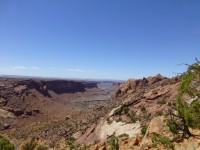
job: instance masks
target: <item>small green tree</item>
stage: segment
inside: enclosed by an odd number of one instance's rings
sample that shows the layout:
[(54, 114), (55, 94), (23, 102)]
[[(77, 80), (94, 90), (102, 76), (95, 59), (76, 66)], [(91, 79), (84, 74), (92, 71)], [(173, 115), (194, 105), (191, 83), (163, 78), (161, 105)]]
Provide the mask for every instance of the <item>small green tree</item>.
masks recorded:
[[(188, 70), (182, 75), (182, 79), (178, 89), (178, 95), (176, 99), (176, 105), (175, 107), (176, 113), (171, 109), (169, 112), (170, 119), (168, 119), (167, 124), (172, 132), (175, 134), (181, 134), (183, 138), (187, 138), (191, 136), (192, 136), (192, 134), (189, 129), (190, 128), (196, 128), (200, 127), (200, 104), (198, 100), (200, 96), (200, 92), (197, 90), (197, 86), (199, 86), (200, 80), (200, 64), (198, 60), (197, 63), (196, 63), (192, 65), (188, 65)], [(193, 100), (190, 104), (185, 102), (185, 96), (190, 96)], [(181, 133), (179, 132), (182, 131)]]

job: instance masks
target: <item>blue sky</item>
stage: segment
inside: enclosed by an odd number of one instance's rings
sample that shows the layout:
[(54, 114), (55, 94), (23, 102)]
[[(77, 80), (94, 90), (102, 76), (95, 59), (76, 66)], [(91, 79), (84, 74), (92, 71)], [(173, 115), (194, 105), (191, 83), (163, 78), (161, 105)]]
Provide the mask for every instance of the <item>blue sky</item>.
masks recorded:
[(28, 0), (0, 0), (0, 74), (22, 75), (73, 78), (121, 79), (136, 78), (140, 78), (160, 73), (165, 76), (171, 77), (183, 71), (185, 66), (176, 65), (182, 63), (193, 63), (195, 57), (200, 58), (200, 1), (198, 0), (110, 0)]

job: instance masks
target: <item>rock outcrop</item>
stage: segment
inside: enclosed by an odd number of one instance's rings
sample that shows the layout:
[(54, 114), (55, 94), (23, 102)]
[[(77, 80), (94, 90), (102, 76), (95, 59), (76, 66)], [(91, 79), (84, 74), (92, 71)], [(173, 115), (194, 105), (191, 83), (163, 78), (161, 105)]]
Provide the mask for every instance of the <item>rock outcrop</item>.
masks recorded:
[(128, 94), (133, 93), (137, 90), (151, 85), (167, 79), (167, 78), (162, 76), (159, 74), (155, 76), (151, 76), (147, 78), (139, 79), (130, 79), (125, 82), (125, 83), (120, 85), (119, 89), (116, 94), (116, 96), (121, 96), (125, 94)]
[(116, 111), (120, 109), (120, 107), (116, 108), (114, 108), (107, 116), (99, 120), (99, 122), (88, 129), (85, 134), (77, 138), (76, 142), (80, 144), (90, 144), (95, 142), (96, 141), (107, 141), (111, 136), (115, 136), (117, 137), (123, 134), (127, 134), (130, 138), (136, 137), (141, 131), (141, 125), (139, 121), (138, 121), (134, 123), (128, 123), (119, 121), (115, 121), (113, 114), (114, 116), (116, 112)]

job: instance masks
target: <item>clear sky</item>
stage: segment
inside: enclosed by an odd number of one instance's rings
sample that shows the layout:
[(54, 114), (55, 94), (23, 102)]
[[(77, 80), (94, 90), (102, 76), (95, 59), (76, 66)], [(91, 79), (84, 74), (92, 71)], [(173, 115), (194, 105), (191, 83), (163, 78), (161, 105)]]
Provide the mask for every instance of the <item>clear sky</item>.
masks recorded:
[(171, 77), (184, 70), (186, 67), (177, 65), (181, 63), (191, 63), (195, 61), (195, 57), (200, 58), (200, 0), (0, 0), (0, 74), (38, 76), (76, 78), (122, 79), (147, 77), (159, 73), (165, 76)]

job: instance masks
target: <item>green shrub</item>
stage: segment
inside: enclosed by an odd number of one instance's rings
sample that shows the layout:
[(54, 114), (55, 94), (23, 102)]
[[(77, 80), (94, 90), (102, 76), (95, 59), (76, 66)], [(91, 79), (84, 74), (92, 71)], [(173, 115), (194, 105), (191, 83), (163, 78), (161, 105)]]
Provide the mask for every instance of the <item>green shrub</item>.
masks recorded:
[(107, 144), (110, 146), (109, 150), (119, 150), (118, 138), (114, 136), (110, 137), (108, 141), (107, 140)]
[(164, 114), (163, 111), (158, 111), (157, 113), (156, 111), (156, 116), (162, 116)]
[(129, 137), (129, 134), (124, 133), (124, 134), (119, 135), (118, 138), (125, 137)]
[(115, 121), (117, 122), (121, 122), (122, 120), (123, 119), (119, 118)]
[(154, 143), (150, 146), (153, 148), (157, 148), (157, 144)]
[(165, 148), (169, 149), (173, 149), (174, 147), (174, 145), (169, 138), (161, 135), (153, 135), (152, 138), (152, 142), (155, 144), (162, 144)]
[(167, 105), (168, 106), (172, 106), (173, 105), (172, 102), (168, 102)]
[(34, 139), (33, 137), (30, 141), (31, 142), (26, 143), (22, 148), (22, 150), (34, 150), (37, 145), (37, 144)]
[(140, 108), (140, 110), (141, 112), (145, 112), (146, 111), (146, 107), (142, 105)]
[(171, 119), (172, 120), (167, 120), (167, 126), (168, 126), (170, 131), (175, 134), (177, 134), (179, 131), (177, 124), (176, 126), (177, 122), (175, 120)]
[(42, 145), (38, 145), (37, 150), (47, 150), (48, 148), (47, 147)]
[(151, 114), (150, 113), (148, 114), (146, 113), (143, 117), (143, 119), (150, 120), (151, 118)]
[(84, 145), (84, 146), (79, 148), (79, 150), (89, 150), (90, 146), (91, 145)]
[(126, 114), (127, 115), (128, 114), (130, 109), (128, 107), (124, 107), (123, 110), (125, 115)]
[(127, 115), (130, 119), (132, 123), (134, 123), (138, 120), (136, 116), (134, 115), (137, 115), (133, 112), (128, 113)]
[(70, 137), (67, 141), (68, 146), (69, 145), (70, 150), (75, 150), (73, 149), (77, 150), (79, 146), (80, 145), (75, 144), (75, 139), (72, 137)]
[(131, 121), (133, 123), (134, 123), (138, 120), (136, 116), (134, 115), (136, 115), (135, 112), (130, 112), (130, 109), (126, 107), (124, 107), (123, 110), (126, 115)]
[(143, 127), (142, 125), (141, 131), (142, 135), (145, 135), (148, 127), (148, 125), (144, 125)]
[(0, 150), (14, 150), (15, 148), (13, 144), (11, 143), (10, 142), (8, 139), (4, 138), (0, 138)]
[(157, 104), (163, 105), (166, 104), (166, 100), (161, 100), (157, 101)]
[(176, 102), (172, 102), (172, 106), (176, 107)]
[(94, 145), (100, 142), (99, 140), (96, 140), (93, 142), (93, 146)]

